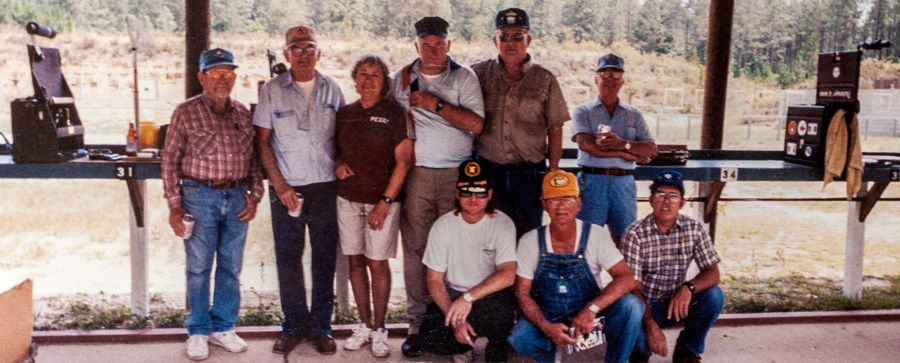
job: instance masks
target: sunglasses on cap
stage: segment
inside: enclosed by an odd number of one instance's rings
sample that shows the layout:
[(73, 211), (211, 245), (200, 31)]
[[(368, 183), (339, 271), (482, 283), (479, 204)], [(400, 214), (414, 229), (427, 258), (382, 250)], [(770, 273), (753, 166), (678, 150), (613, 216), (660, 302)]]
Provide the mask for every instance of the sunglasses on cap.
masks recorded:
[(212, 69), (214, 70), (209, 70), (205, 72), (206, 76), (213, 80), (225, 79), (226, 80), (232, 80), (236, 78), (236, 74), (233, 70), (223, 69)]
[(459, 193), (460, 198), (469, 198), (473, 195), (480, 199), (484, 199), (488, 197), (488, 193), (487, 191), (483, 192), (476, 192), (464, 191), (460, 190)]

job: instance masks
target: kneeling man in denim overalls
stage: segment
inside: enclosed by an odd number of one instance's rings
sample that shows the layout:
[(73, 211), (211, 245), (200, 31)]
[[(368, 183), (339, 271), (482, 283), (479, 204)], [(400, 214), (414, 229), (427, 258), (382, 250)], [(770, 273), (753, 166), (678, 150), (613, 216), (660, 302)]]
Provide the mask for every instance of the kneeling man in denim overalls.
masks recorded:
[[(575, 218), (582, 205), (578, 184), (573, 174), (562, 171), (554, 171), (545, 176), (542, 189), (543, 208), (550, 215), (551, 223), (528, 232), (520, 239), (517, 254), (517, 275), (515, 293), (525, 318), (517, 322), (508, 340), (520, 355), (528, 355), (540, 362), (554, 362), (554, 347), (564, 347), (577, 341), (569, 336), (570, 327), (574, 328), (576, 336), (590, 332), (593, 328), (596, 316), (605, 316), (604, 332), (608, 341), (605, 362), (627, 362), (641, 328), (643, 304), (638, 298), (628, 292), (639, 286), (620, 252), (616, 248), (608, 232), (599, 226)], [(604, 269), (611, 275), (612, 281), (603, 289), (600, 284), (600, 274)]]

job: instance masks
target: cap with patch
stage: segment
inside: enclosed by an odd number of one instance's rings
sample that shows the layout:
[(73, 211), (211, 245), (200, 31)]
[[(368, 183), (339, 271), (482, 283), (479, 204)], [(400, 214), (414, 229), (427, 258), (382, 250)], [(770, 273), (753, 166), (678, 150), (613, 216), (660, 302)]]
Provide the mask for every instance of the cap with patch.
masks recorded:
[(508, 8), (510, 9), (501, 10), (497, 15), (495, 19), (495, 29), (499, 29), (509, 27), (515, 27), (527, 29), (530, 29), (530, 24), (528, 16), (524, 10), (517, 8)]
[(657, 190), (660, 186), (667, 185), (675, 187), (681, 192), (682, 196), (684, 195), (683, 179), (683, 175), (676, 171), (668, 170), (664, 170), (656, 175), (653, 179), (653, 182), (650, 188), (652, 192), (653, 191)]
[(214, 48), (203, 52), (200, 57), (200, 71), (203, 72), (212, 67), (222, 65), (228, 65), (237, 68), (238, 66), (234, 63), (234, 59), (232, 53), (226, 50), (219, 48)]
[(287, 31), (286, 36), (286, 49), (293, 45), (306, 42), (306, 43), (310, 43), (317, 44), (315, 37), (315, 31), (309, 27), (303, 26), (299, 26), (291, 28)]
[(444, 38), (446, 38), (448, 34), (449, 23), (445, 20), (439, 17), (425, 17), (415, 23), (415, 26), (417, 37), (423, 37), (431, 35), (438, 36)]
[(623, 72), (625, 71), (624, 66), (624, 59), (618, 55), (613, 53), (607, 53), (599, 58), (597, 67), (596, 71), (600, 71), (604, 69), (610, 68), (622, 71)]
[(461, 191), (474, 192), (485, 192), (490, 189), (490, 185), (488, 181), (488, 170), (486, 170), (486, 165), (475, 160), (467, 160), (460, 164), (458, 171), (459, 173), (457, 189)]
[(547, 173), (544, 178), (542, 188), (542, 199), (550, 199), (563, 197), (576, 196), (580, 196), (580, 190), (574, 174), (560, 170), (558, 170)]

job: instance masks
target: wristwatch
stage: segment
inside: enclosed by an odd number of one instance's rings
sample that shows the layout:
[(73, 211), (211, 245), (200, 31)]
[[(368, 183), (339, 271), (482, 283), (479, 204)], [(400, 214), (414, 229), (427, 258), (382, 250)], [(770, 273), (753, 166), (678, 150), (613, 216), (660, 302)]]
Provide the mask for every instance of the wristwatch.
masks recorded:
[(464, 301), (468, 302), (469, 303), (473, 303), (475, 299), (474, 298), (471, 294), (467, 293), (466, 292), (463, 296)]
[(588, 308), (592, 313), (597, 314), (600, 310), (600, 308), (594, 304), (590, 304)]
[(442, 109), (444, 106), (444, 101), (441, 99), (439, 99), (437, 103), (434, 111), (437, 113), (439, 113)]
[(380, 198), (383, 201), (387, 204), (390, 205), (394, 202), (393, 201), (390, 197), (383, 195), (381, 195)]
[(695, 291), (695, 287), (692, 283), (688, 282), (684, 282), (683, 285), (688, 287), (688, 288), (692, 295)]

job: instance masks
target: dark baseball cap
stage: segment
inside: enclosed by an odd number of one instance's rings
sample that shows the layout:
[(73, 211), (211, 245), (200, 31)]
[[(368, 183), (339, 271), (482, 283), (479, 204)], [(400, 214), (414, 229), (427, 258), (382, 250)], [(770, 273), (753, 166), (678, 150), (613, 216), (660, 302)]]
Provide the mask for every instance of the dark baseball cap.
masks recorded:
[(607, 68), (612, 68), (624, 72), (624, 62), (623, 58), (616, 54), (612, 53), (607, 53), (599, 58), (597, 67), (596, 71), (600, 71)]
[(509, 27), (515, 27), (527, 29), (530, 29), (530, 24), (528, 16), (524, 10), (517, 8), (508, 8), (510, 9), (501, 10), (497, 15), (495, 19), (495, 29), (499, 29)]
[(415, 26), (417, 37), (422, 37), (432, 35), (446, 38), (448, 34), (449, 23), (445, 20), (439, 17), (425, 17), (415, 23)]
[(458, 178), (457, 189), (461, 191), (476, 192), (485, 192), (491, 188), (488, 179), (488, 170), (486, 169), (487, 165), (476, 160), (467, 160), (459, 165), (459, 174)]
[(670, 170), (664, 170), (656, 175), (653, 179), (653, 182), (650, 188), (651, 192), (657, 190), (660, 186), (667, 185), (675, 187), (681, 192), (682, 196), (684, 196), (683, 178), (682, 174), (676, 171)]
[(203, 52), (200, 57), (200, 71), (203, 72), (209, 68), (221, 65), (228, 65), (234, 68), (239, 67), (234, 62), (232, 53), (226, 50), (219, 48), (214, 48)]

